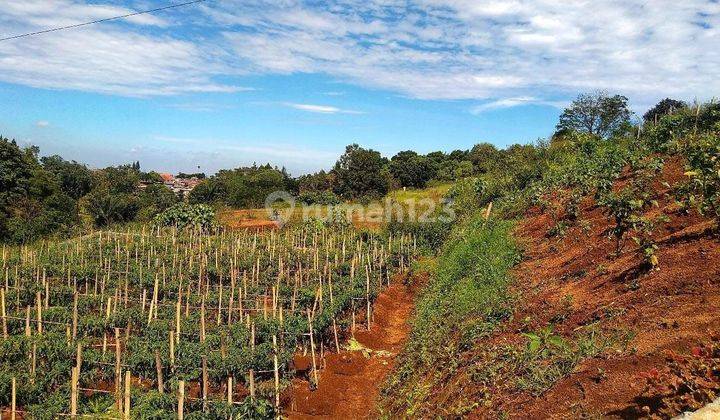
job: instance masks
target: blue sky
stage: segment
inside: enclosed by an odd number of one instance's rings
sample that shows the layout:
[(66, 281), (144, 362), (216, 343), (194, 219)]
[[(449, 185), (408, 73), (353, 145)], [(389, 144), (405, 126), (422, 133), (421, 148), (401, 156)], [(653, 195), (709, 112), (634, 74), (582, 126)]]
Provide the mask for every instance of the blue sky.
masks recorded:
[[(210, 0), (204, 3), (114, 22), (0, 42), (0, 134), (40, 146), (42, 154), (57, 154), (98, 166), (139, 160), (145, 169), (174, 172), (200, 169), (210, 173), (219, 169), (269, 161), (298, 174), (330, 167), (347, 144), (355, 142), (390, 155), (409, 148), (422, 152), (468, 148), (484, 140), (501, 147), (514, 142), (527, 142), (550, 135), (562, 107), (580, 92), (602, 89), (627, 95), (638, 114), (663, 97), (709, 100), (720, 85), (715, 70), (720, 62), (720, 6), (717, 1), (655, 2), (633, 1), (553, 2), (549, 1), (379, 0), (310, 1)], [(174, 3), (170, 0), (146, 1), (12, 0), (0, 3), (0, 37), (92, 20)]]

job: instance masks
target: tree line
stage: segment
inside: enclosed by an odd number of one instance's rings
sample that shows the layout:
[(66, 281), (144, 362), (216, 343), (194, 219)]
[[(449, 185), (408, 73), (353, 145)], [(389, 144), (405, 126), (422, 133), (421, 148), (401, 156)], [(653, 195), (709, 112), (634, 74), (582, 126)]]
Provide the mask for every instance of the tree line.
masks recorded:
[[(348, 145), (332, 168), (294, 178), (284, 169), (265, 164), (220, 171), (209, 178), (202, 174), (179, 174), (180, 178), (196, 177), (203, 180), (189, 194), (188, 201), (192, 204), (208, 204), (244, 208), (262, 206), (269, 192), (281, 190), (296, 194), (301, 201), (311, 204), (333, 204), (345, 200), (367, 200), (379, 198), (396, 188), (421, 188), (434, 183), (444, 183), (487, 174), (496, 174), (500, 178), (512, 177), (512, 183), (495, 182), (501, 188), (522, 188), (541, 176), (541, 166), (531, 163), (539, 161), (550, 143), (560, 141), (572, 132), (585, 133), (602, 139), (630, 132), (635, 129), (626, 96), (596, 92), (579, 96), (562, 112), (553, 137), (530, 144), (514, 144), (502, 150), (489, 143), (480, 143), (467, 150), (439, 151), (423, 154), (410, 150), (402, 151), (388, 159), (379, 152), (356, 144)], [(86, 225), (102, 226), (133, 221), (149, 221), (157, 214), (178, 203), (181, 199), (163, 184), (160, 175), (155, 172), (142, 172), (139, 162), (94, 170), (78, 162), (65, 160), (59, 156), (40, 157), (38, 148), (33, 146), (22, 148), (14, 141), (0, 136), (0, 241), (26, 242), (51, 234), (72, 235)], [(642, 117), (645, 122), (654, 122), (664, 115), (688, 107), (684, 102), (665, 98)], [(145, 187), (139, 188), (142, 180)]]

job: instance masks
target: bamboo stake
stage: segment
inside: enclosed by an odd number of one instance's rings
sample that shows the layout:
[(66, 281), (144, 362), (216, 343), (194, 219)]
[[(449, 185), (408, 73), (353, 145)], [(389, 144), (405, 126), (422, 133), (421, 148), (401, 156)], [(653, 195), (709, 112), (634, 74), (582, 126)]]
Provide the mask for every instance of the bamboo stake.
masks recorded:
[(42, 325), (42, 304), (41, 293), (38, 291), (36, 294), (37, 317), (37, 328), (38, 334), (42, 334), (43, 330)]
[(339, 343), (338, 336), (338, 332), (335, 318), (333, 318), (333, 327), (334, 339), (337, 353), (340, 353)]
[(184, 420), (184, 393), (185, 395), (184, 388), (184, 380), (179, 380), (178, 383), (178, 420)]
[(16, 420), (16, 378), (12, 376), (11, 387), (11, 420)]
[[(252, 367), (249, 371), (250, 393), (251, 400), (255, 400), (255, 389), (254, 370)], [(251, 353), (254, 358), (255, 352), (255, 324), (253, 323), (251, 327)]]
[[(159, 352), (158, 350), (155, 350), (155, 360), (157, 376), (157, 382), (158, 392), (163, 395), (164, 392), (163, 369), (163, 368)], [(172, 337), (171, 340), (172, 343)]]
[(312, 321), (309, 308), (307, 311), (307, 315), (309, 327), (309, 332), (311, 347), (313, 375), (316, 387), (318, 383), (317, 370), (315, 354), (315, 347), (313, 334)]
[(77, 340), (78, 318), (78, 296), (77, 291), (75, 294), (74, 292), (73, 307), (72, 330), (72, 338), (73, 340)]
[(227, 400), (228, 404), (233, 404), (233, 380), (232, 376), (228, 376), (227, 383)]
[(70, 413), (73, 418), (77, 416), (77, 412), (78, 386), (77, 381), (78, 383), (78, 368), (74, 366), (71, 370), (71, 394), (70, 409), (71, 413)]
[(115, 394), (116, 404), (118, 411), (122, 411), (121, 388), (121, 359), (120, 336), (120, 331), (119, 327), (114, 329), (115, 335)]
[(6, 309), (5, 292), (5, 288), (0, 288), (0, 307), (2, 319), (3, 338), (6, 339), (8, 338), (8, 333), (7, 320)]
[(273, 334), (273, 356), (274, 368), (275, 390), (275, 406), (276, 412), (279, 412), (280, 404), (279, 374), (278, 348), (277, 347), (277, 336)]
[(369, 269), (367, 265), (365, 266), (366, 272), (366, 298), (367, 306), (366, 310), (367, 314), (366, 319), (367, 317), (367, 330), (370, 331), (371, 327), (370, 328), (371, 320), (371, 314), (370, 291), (370, 280)]
[(124, 404), (124, 413), (123, 420), (130, 420), (131, 404), (130, 395), (131, 397), (131, 375), (129, 370), (125, 372), (125, 381)]
[(174, 371), (175, 363), (175, 351), (174, 346), (175, 348), (175, 342), (174, 335), (172, 331), (169, 331), (169, 339), (170, 357), (170, 361), (171, 367)]
[(203, 408), (203, 412), (207, 412), (208, 388), (208, 376), (207, 357), (203, 355), (202, 360), (202, 394)]

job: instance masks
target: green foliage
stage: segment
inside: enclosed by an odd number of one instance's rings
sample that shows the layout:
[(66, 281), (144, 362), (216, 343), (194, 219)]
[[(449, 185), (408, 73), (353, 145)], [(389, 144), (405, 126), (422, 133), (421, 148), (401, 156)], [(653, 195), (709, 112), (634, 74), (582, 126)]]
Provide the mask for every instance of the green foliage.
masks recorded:
[(318, 205), (336, 205), (341, 203), (340, 198), (331, 191), (327, 190), (321, 190), (319, 191), (305, 191), (300, 193), (297, 198), (299, 202), (309, 205), (317, 204)]
[(57, 155), (46, 157), (40, 159), (44, 168), (56, 177), (60, 188), (64, 193), (77, 200), (84, 196), (91, 191), (92, 187), (93, 179), (91, 171), (85, 166), (74, 161), (70, 162)]
[[(419, 415), (417, 411), (427, 394), (418, 391), (436, 386), (452, 374), (460, 353), (472, 347), (477, 339), (491, 332), (497, 324), (509, 316), (511, 298), (506, 291), (511, 278), (508, 271), (518, 260), (519, 254), (509, 234), (511, 226), (508, 222), (485, 221), (482, 215), (478, 214), (456, 230), (445, 245), (434, 270), (430, 281), (418, 301), (411, 335), (407, 346), (399, 356), (396, 371), (385, 386), (384, 394), (393, 396), (385, 402), (392, 412), (402, 409), (409, 416)], [(438, 375), (425, 376), (425, 372), (438, 372)]]
[(342, 198), (380, 197), (387, 193), (389, 189), (390, 174), (386, 168), (386, 159), (381, 156), (379, 152), (369, 149), (364, 149), (355, 143), (346, 147), (345, 153), (339, 158), (334, 167), (333, 172), (335, 179), (333, 186), (333, 191)]
[(228, 170), (221, 170), (215, 175), (207, 179), (195, 187), (189, 195), (189, 203), (194, 204), (208, 204), (219, 203), (238, 208), (253, 208), (263, 206), (268, 195), (277, 191), (284, 191), (293, 192), (297, 189), (295, 183), (284, 169), (273, 168), (268, 164), (262, 166), (244, 167)]
[(660, 118), (666, 115), (672, 114), (677, 111), (687, 108), (687, 104), (685, 102), (672, 99), (666, 97), (643, 115), (643, 120), (646, 122), (656, 122)]
[(583, 132), (603, 138), (609, 137), (629, 122), (631, 114), (627, 103), (629, 99), (620, 95), (609, 96), (606, 92), (598, 92), (593, 94), (580, 94), (562, 114), (556, 128), (558, 132), (569, 131), (576, 131)]
[(687, 153), (687, 172), (685, 173), (690, 179), (683, 198), (691, 205), (695, 206), (701, 214), (706, 214), (720, 221), (720, 129), (719, 132), (703, 134), (689, 141), (686, 147)]
[(106, 226), (115, 223), (120, 223), (130, 221), (135, 217), (139, 209), (139, 204), (135, 196), (128, 194), (118, 193), (106, 188), (98, 188), (88, 195), (86, 209), (93, 219), (97, 226)]
[(423, 222), (415, 221), (408, 221), (400, 222), (394, 220), (387, 224), (386, 229), (391, 235), (398, 236), (404, 234), (411, 234), (416, 240), (418, 246), (433, 254), (439, 252), (451, 231), (455, 221), (450, 221), (436, 220)]
[(138, 201), (139, 205), (142, 209), (139, 214), (139, 219), (142, 221), (150, 221), (156, 214), (166, 210), (180, 201), (176, 194), (163, 184), (157, 183), (148, 185), (145, 189), (140, 192)]
[(321, 169), (319, 172), (312, 174), (306, 174), (298, 177), (297, 182), (300, 194), (308, 192), (313, 193), (332, 190), (332, 186), (334, 177), (332, 173), (328, 173)]
[(401, 151), (391, 158), (389, 165), (389, 171), (394, 178), (399, 181), (400, 186), (414, 188), (423, 188), (432, 175), (430, 162), (427, 157), (419, 155), (417, 152), (410, 151)]
[(184, 203), (180, 203), (169, 208), (156, 216), (154, 221), (157, 226), (171, 226), (180, 229), (188, 228), (199, 229), (205, 231), (213, 229), (218, 227), (214, 209), (207, 205), (201, 204), (189, 205)]
[(586, 358), (595, 356), (611, 348), (622, 348), (627, 345), (629, 337), (625, 334), (617, 332), (606, 334), (599, 333), (595, 328), (591, 328), (587, 331), (582, 331), (569, 339), (554, 333), (552, 326), (547, 326), (534, 332), (522, 334), (527, 338), (526, 347), (520, 351), (510, 346), (503, 347), (499, 349), (500, 354), (496, 356), (497, 363), (507, 365), (509, 369), (508, 379), (517, 389), (527, 391), (536, 396), (540, 395), (559, 380), (572, 372), (576, 365)]

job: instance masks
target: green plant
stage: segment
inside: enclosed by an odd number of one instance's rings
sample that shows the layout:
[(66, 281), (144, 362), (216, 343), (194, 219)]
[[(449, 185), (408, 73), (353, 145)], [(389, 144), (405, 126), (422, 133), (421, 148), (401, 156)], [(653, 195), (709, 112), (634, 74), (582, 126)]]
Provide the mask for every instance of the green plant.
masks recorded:
[(563, 221), (559, 221), (548, 231), (547, 236), (550, 237), (564, 237), (566, 234), (569, 226), (568, 226), (567, 222)]
[(205, 230), (206, 231), (218, 227), (215, 217), (215, 213), (212, 207), (202, 204), (189, 205), (184, 203), (180, 203), (169, 208), (156, 216), (153, 222), (158, 226), (169, 226), (181, 229), (188, 227), (195, 229)]
[(688, 162), (686, 174), (690, 179), (684, 199), (691, 205), (696, 207), (701, 214), (707, 214), (720, 221), (720, 133), (704, 134), (688, 142), (686, 149), (686, 154)]

